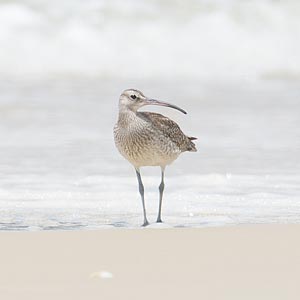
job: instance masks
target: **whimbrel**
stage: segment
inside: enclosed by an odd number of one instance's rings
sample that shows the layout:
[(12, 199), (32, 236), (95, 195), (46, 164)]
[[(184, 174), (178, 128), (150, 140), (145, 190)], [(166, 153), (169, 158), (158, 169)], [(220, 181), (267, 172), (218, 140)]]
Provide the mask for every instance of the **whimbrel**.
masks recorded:
[(144, 221), (143, 226), (147, 226), (149, 223), (147, 219), (144, 197), (144, 188), (141, 177), (140, 171), (140, 167), (147, 166), (161, 166), (161, 182), (159, 186), (159, 208), (157, 222), (162, 222), (161, 215), (164, 186), (164, 175), (165, 167), (170, 164), (183, 152), (187, 151), (196, 152), (197, 150), (195, 144), (191, 141), (197, 138), (186, 136), (175, 122), (161, 114), (149, 112), (139, 112), (138, 109), (146, 105), (157, 105), (169, 107), (176, 109), (186, 114), (184, 110), (174, 105), (164, 102), (148, 98), (142, 92), (135, 89), (127, 89), (121, 95), (119, 101), (119, 115), (118, 120), (114, 128), (114, 137), (116, 146), (123, 157), (129, 161), (135, 167), (143, 208)]

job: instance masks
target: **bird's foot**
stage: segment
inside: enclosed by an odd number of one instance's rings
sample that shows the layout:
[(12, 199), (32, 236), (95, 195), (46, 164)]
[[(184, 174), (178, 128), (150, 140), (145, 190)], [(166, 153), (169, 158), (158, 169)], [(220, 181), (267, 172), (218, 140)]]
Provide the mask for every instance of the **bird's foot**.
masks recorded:
[(148, 220), (144, 220), (144, 224), (143, 222), (142, 227), (145, 227), (149, 225), (150, 223), (149, 224)]
[(163, 223), (162, 219), (160, 218), (158, 218), (156, 222), (157, 223)]

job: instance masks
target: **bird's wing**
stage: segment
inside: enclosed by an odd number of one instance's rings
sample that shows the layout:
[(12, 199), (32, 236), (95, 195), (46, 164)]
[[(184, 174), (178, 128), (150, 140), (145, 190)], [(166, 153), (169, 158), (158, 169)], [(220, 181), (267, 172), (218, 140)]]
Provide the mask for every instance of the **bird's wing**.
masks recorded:
[[(177, 123), (176, 123), (172, 120), (162, 115), (157, 113), (147, 112), (139, 112), (138, 115), (145, 120), (151, 123), (151, 124), (154, 128), (159, 130), (164, 136), (168, 138), (175, 144), (179, 147), (181, 151), (194, 151), (195, 146), (194, 144), (189, 137), (184, 134), (180, 128)], [(191, 138), (194, 139), (196, 138)]]

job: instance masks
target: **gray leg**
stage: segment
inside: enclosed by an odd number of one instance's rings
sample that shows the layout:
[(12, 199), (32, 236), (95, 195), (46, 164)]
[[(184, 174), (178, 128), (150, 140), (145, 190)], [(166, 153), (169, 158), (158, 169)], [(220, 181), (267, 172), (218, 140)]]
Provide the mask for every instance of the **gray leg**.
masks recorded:
[(149, 223), (146, 216), (146, 211), (144, 197), (144, 188), (141, 178), (140, 172), (138, 168), (137, 167), (136, 171), (139, 187), (139, 191), (141, 196), (143, 208), (144, 220), (144, 222), (142, 226), (146, 226), (150, 224)]
[(165, 167), (161, 167), (161, 182), (159, 186), (159, 208), (157, 220), (158, 223), (162, 223), (161, 214), (162, 206), (162, 202), (164, 187), (165, 186), (164, 183), (164, 173)]

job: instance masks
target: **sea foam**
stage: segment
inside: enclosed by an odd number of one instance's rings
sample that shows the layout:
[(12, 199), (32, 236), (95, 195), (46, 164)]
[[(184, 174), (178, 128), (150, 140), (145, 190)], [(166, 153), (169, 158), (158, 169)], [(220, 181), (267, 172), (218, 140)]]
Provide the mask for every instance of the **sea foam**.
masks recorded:
[(74, 76), (97, 76), (105, 78), (162, 78), (213, 79), (227, 80), (234, 79), (276, 79), (299, 80), (300, 76), (300, 1), (240, 1), (236, 0), (224, 1), (206, 1), (202, 0), (178, 1), (157, 1), (120, 0), (54, 1), (41, 3), (35, 0), (23, 1), (0, 1), (0, 75), (6, 78)]

